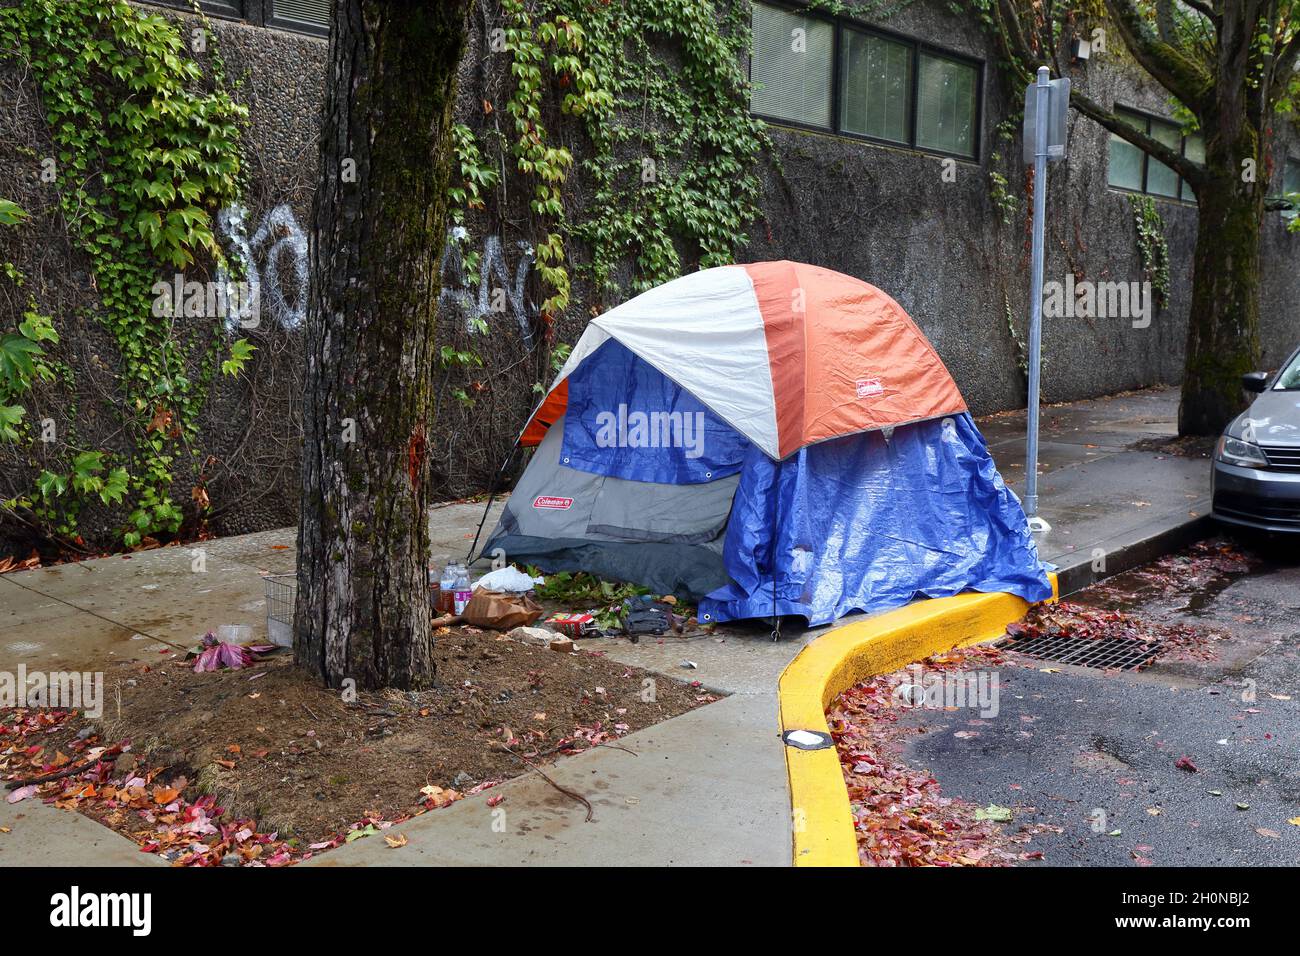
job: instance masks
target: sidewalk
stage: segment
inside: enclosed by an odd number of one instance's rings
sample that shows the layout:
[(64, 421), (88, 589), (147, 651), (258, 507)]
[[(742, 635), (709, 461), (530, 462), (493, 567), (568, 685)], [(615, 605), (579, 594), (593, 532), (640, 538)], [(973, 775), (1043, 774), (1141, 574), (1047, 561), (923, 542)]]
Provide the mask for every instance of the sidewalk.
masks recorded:
[[(490, 791), (507, 797), (495, 816), (482, 794), (399, 825), (411, 842), (398, 852), (375, 840), (355, 841), (312, 860), (308, 865), (447, 865), (456, 864), (787, 865), (790, 857), (790, 813), (782, 748), (777, 738), (776, 679), (800, 648), (827, 629), (790, 634), (774, 645), (765, 626), (748, 631), (632, 644), (619, 638), (587, 642), (616, 660), (731, 693), (725, 699), (623, 739), (633, 754), (604, 747), (560, 761), (547, 771), (559, 784), (587, 795), (595, 810), (592, 822), (584, 822), (585, 810), (531, 772)], [(259, 571), (292, 571), (294, 530), (285, 529), (203, 543), (206, 571), (193, 571), (191, 549), (174, 548), (0, 576), (0, 668), (91, 667), (119, 659), (158, 660), (169, 646), (190, 647), (205, 630), (227, 622), (262, 626), (265, 610)], [(1099, 560), (1111, 574), (1203, 530), (1209, 506), (1209, 462), (1134, 449), (1140, 441), (1174, 435), (1178, 393), (1167, 388), (1043, 409), (1039, 510), (1053, 528), (1039, 538), (1042, 556), (1060, 567), (1064, 592), (1087, 585)], [(44, 862), (60, 811), (24, 802), (25, 824), (0, 837), (0, 865)], [(1002, 473), (1019, 494), (1024, 488), (1024, 412), (998, 415), (979, 423)], [(436, 557), (464, 556), (482, 511), (479, 505), (447, 505), (430, 512)], [(121, 862), (124, 839), (108, 835), (80, 854), (79, 865)], [(0, 803), (0, 825), (11, 816)]]

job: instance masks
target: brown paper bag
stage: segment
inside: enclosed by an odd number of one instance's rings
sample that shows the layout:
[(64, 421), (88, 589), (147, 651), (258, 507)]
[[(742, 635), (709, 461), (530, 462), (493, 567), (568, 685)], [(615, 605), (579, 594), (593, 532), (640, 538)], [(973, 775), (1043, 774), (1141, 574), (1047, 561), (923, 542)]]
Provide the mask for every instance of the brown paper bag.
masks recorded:
[(469, 625), (506, 631), (516, 627), (530, 625), (543, 615), (544, 608), (526, 594), (512, 594), (477, 588), (461, 615), (464, 622)]

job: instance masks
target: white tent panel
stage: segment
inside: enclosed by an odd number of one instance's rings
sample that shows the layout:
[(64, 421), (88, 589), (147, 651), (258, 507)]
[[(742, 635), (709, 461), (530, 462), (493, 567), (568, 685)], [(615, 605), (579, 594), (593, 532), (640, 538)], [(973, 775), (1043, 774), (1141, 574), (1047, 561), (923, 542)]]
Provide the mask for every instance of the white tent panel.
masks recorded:
[(764, 324), (750, 276), (742, 266), (724, 266), (687, 275), (651, 290), (594, 319), (592, 323), (696, 397), (703, 404), (772, 457), (778, 457), (776, 410)]

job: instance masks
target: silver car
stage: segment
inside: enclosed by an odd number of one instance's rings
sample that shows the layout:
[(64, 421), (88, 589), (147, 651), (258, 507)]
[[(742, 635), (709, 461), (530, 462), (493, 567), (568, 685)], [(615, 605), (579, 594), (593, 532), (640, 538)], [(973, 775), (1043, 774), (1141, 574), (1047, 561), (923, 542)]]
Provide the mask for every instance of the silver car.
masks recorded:
[(1243, 388), (1259, 394), (1248, 409), (1230, 423), (1216, 446), (1213, 470), (1213, 517), (1223, 522), (1270, 532), (1300, 533), (1300, 349), (1296, 350), (1271, 380), (1267, 373), (1253, 372), (1243, 376)]

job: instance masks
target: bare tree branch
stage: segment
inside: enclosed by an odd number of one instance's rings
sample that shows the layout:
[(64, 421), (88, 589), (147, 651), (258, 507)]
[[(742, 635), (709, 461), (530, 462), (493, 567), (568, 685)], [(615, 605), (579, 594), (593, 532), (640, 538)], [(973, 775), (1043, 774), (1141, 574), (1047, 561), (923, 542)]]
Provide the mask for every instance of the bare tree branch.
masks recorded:
[(1112, 111), (1108, 110), (1077, 89), (1071, 89), (1071, 106), (1106, 129), (1131, 143), (1153, 158), (1171, 168), (1195, 187), (1205, 179), (1204, 169), (1171, 147), (1160, 142), (1121, 119)]
[(1208, 3), (1202, 2), (1202, 0), (1181, 0), (1185, 5), (1200, 13), (1217, 25), (1221, 20), (1221, 15), (1213, 9)]

